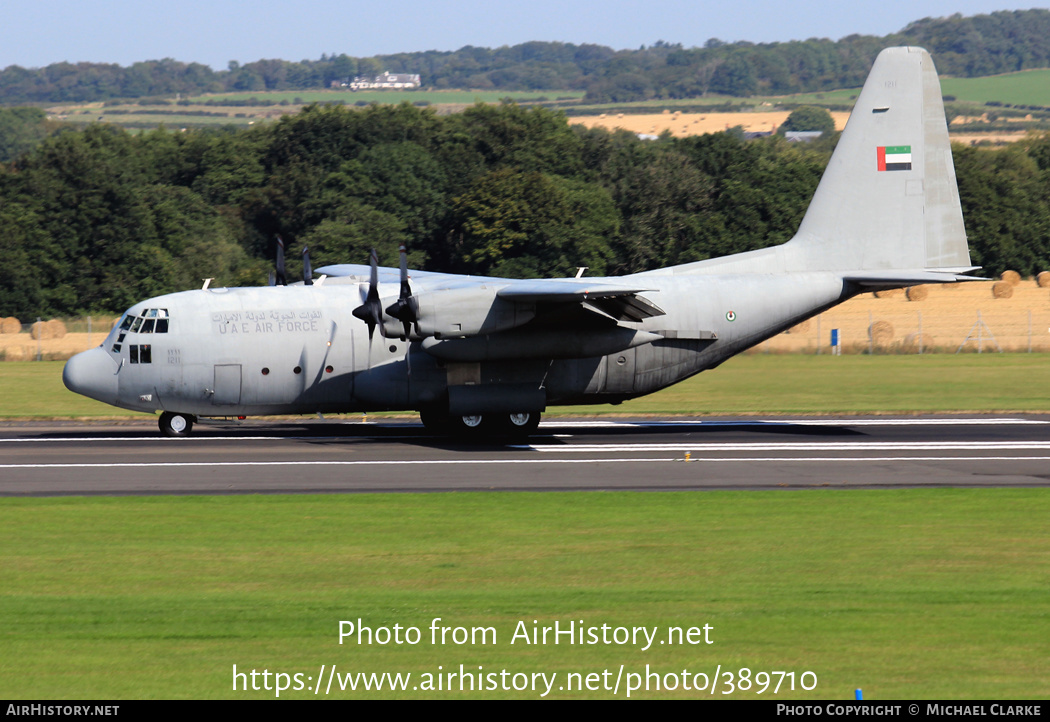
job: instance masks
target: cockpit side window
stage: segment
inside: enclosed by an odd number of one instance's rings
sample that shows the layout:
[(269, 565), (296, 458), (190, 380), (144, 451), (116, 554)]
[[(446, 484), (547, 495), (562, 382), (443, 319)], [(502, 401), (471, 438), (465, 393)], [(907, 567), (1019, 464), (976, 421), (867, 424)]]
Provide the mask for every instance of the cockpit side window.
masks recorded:
[(147, 344), (133, 344), (129, 346), (129, 360), (131, 364), (152, 364), (152, 356), (151, 345)]

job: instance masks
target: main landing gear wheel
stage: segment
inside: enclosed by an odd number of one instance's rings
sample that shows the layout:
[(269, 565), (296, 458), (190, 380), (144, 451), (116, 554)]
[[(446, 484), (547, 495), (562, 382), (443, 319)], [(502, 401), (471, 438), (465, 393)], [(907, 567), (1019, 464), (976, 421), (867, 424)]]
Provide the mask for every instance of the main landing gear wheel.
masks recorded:
[(189, 435), (192, 429), (195, 417), (188, 414), (169, 412), (163, 412), (159, 419), (159, 426), (160, 430), (165, 436), (172, 437), (185, 437)]
[(442, 413), (432, 408), (426, 408), (419, 411), (420, 419), (426, 430), (433, 434), (445, 435), (449, 433), (450, 420), (447, 414)]
[(488, 437), (524, 438), (536, 432), (540, 419), (540, 414), (536, 412), (524, 412), (508, 414), (496, 414), (453, 416), (431, 409), (420, 410), (420, 420), (429, 432), (437, 434), (450, 434), (458, 437), (478, 439)]
[(540, 420), (540, 414), (536, 412), (522, 412), (520, 413), (513, 413), (503, 417), (503, 431), (512, 437), (526, 437), (532, 434), (537, 430)]
[(449, 418), (449, 429), (456, 436), (475, 438), (485, 435), (488, 428), (488, 417), (480, 415), (466, 415), (464, 416), (454, 416)]

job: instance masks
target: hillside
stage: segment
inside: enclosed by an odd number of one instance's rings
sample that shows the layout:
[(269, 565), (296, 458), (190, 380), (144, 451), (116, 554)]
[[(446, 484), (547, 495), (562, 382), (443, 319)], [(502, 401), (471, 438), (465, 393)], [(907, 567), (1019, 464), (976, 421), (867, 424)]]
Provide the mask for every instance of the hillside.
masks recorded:
[(971, 17), (925, 18), (885, 37), (854, 35), (835, 41), (824, 39), (758, 44), (747, 42), (726, 43), (712, 38), (702, 48), (662, 42), (636, 50), (616, 50), (598, 45), (546, 42), (533, 42), (493, 49), (468, 46), (451, 52), (430, 51), (360, 58), (340, 54), (309, 61), (261, 60), (216, 71), (204, 65), (168, 59), (143, 61), (128, 67), (96, 63), (60, 63), (33, 69), (12, 66), (0, 71), (0, 104), (48, 104), (93, 102), (121, 98), (192, 96), (209, 93), (328, 89), (359, 75), (374, 75), (384, 71), (421, 74), (425, 86), (433, 89), (468, 88), (502, 91), (541, 90), (583, 90), (589, 102), (622, 102), (650, 99), (696, 98), (716, 94), (739, 96), (816, 92), (861, 85), (879, 48), (907, 44), (924, 46), (937, 58), (941, 74), (970, 78), (1050, 66), (1050, 9), (1020, 11), (1005, 11)]

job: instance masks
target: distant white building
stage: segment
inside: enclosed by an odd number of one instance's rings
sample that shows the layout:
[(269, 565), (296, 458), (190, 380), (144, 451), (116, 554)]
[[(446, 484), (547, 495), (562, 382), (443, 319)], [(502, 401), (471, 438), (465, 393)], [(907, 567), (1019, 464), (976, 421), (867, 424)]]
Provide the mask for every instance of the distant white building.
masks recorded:
[(380, 89), (408, 89), (419, 88), (421, 84), (420, 74), (397, 74), (385, 72), (378, 76), (358, 76), (351, 81), (342, 85), (353, 90)]

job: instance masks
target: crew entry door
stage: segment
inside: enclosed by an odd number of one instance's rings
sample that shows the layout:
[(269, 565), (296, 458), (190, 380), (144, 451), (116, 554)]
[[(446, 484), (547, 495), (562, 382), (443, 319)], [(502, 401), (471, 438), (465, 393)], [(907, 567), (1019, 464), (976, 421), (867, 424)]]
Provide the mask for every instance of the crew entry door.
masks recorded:
[(214, 391), (212, 399), (213, 405), (235, 405), (240, 403), (241, 391), (241, 364), (236, 364), (214, 365)]

